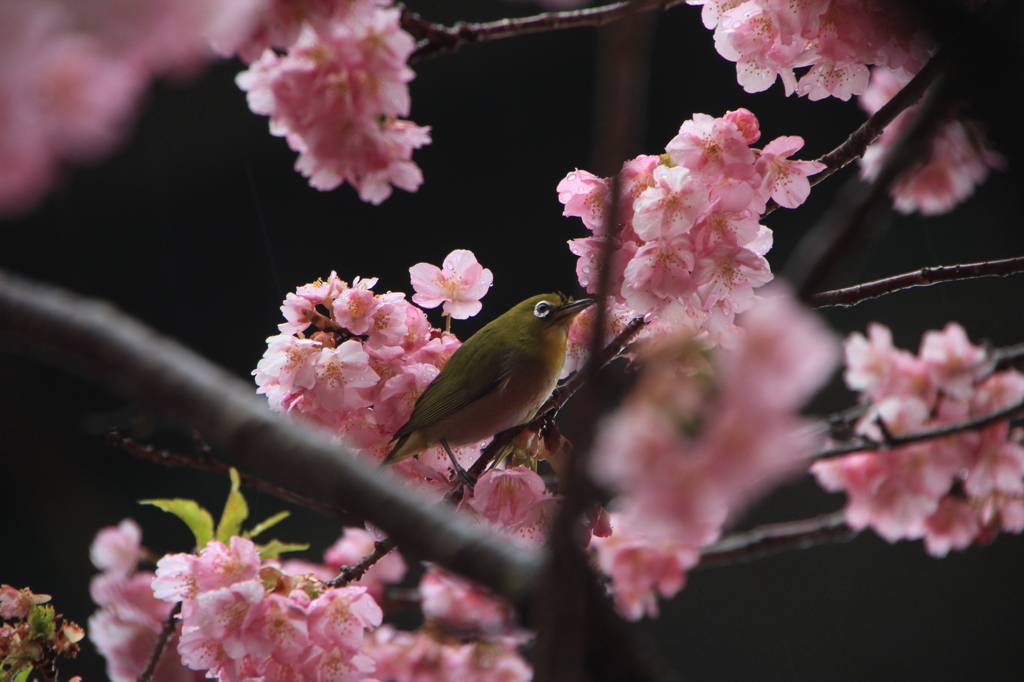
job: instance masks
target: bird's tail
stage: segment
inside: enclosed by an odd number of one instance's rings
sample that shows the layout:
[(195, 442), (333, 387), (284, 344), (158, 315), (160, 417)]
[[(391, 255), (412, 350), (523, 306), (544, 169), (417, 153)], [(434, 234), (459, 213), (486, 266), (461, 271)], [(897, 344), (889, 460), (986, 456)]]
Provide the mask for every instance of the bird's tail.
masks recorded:
[(392, 464), (399, 462), (406, 458), (408, 456), (398, 456), (401, 450), (408, 440), (411, 434), (407, 434), (397, 440), (394, 446), (378, 467), (378, 471), (385, 469)]

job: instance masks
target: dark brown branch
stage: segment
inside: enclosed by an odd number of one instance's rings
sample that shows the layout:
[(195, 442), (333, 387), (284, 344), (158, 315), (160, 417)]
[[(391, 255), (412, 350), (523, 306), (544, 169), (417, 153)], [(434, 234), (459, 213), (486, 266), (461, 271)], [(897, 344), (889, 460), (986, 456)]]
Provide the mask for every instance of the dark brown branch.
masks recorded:
[(938, 78), (921, 107), (917, 110), (907, 130), (890, 150), (877, 175), (869, 185), (864, 186), (854, 180), (837, 199), (833, 206), (804, 237), (798, 245), (785, 268), (786, 278), (795, 284), (801, 299), (806, 300), (833, 274), (837, 267), (870, 238), (879, 236), (889, 224), (889, 216), (882, 214), (883, 207), (887, 207), (889, 188), (909, 169), (927, 157), (928, 145), (936, 128), (947, 119), (952, 105), (952, 88), (949, 78)]
[(645, 0), (641, 2), (622, 2), (586, 9), (544, 13), (529, 17), (505, 19), (491, 22), (475, 23), (460, 22), (450, 27), (430, 22), (404, 7), (401, 22), (402, 29), (422, 38), (409, 62), (430, 58), (441, 54), (453, 52), (466, 44), (537, 33), (581, 27), (600, 27), (617, 21), (637, 12), (665, 10), (681, 3), (685, 0)]
[[(105, 439), (107, 443), (121, 448), (136, 457), (171, 467), (187, 467), (211, 472), (227, 476), (231, 467), (225, 463), (210, 457), (208, 452), (197, 458), (139, 443), (117, 431), (107, 433)], [(276, 496), (314, 510), (329, 516), (342, 517), (351, 517), (349, 513), (338, 505), (321, 503), (246, 473), (239, 472), (240, 480), (244, 485), (265, 491)]]
[(212, 444), (234, 455), (236, 467), (281, 488), (297, 491), (323, 505), (343, 503), (348, 510), (369, 519), (404, 548), (487, 587), (521, 608), (532, 601), (543, 569), (544, 555), (513, 546), (469, 525), (448, 510), (432, 505), (371, 471), (309, 424), (298, 424), (268, 409), (266, 401), (256, 395), (251, 385), (108, 305), (0, 271), (0, 339), (19, 350), (74, 369), (132, 397), (155, 412), (176, 415), (204, 435)]
[(824, 449), (813, 455), (811, 459), (820, 459), (866, 451), (889, 450), (924, 441), (942, 438), (964, 432), (981, 429), (1002, 421), (1024, 416), (1024, 400), (986, 415), (928, 430), (907, 434), (887, 436), (883, 442), (862, 435), (857, 437), (854, 442)]
[(164, 654), (171, 640), (177, 629), (178, 619), (182, 606), (182, 602), (177, 602), (168, 616), (164, 619), (162, 628), (148, 662), (144, 670), (137, 678), (137, 682), (150, 682), (153, 678)]
[(944, 266), (926, 267), (919, 270), (840, 289), (817, 293), (810, 297), (811, 305), (818, 308), (838, 306), (849, 307), (870, 299), (910, 288), (928, 286), (942, 282), (974, 279), (988, 277), (1003, 277), (1024, 272), (1024, 256), (992, 261)]
[(340, 567), (340, 574), (326, 584), (330, 587), (344, 587), (354, 582), (359, 581), (372, 566), (389, 554), (396, 548), (396, 544), (391, 538), (375, 542), (373, 551), (368, 555), (364, 557), (355, 565)]
[(847, 525), (842, 510), (807, 519), (759, 526), (747, 531), (733, 533), (706, 547), (701, 552), (701, 560), (694, 570), (721, 566), (750, 561), (793, 550), (806, 549), (817, 545), (845, 542), (856, 536), (858, 532)]
[(590, 478), (588, 465), (597, 426), (607, 398), (607, 388), (599, 373), (606, 313), (605, 303), (610, 292), (612, 256), (620, 223), (621, 179), (618, 170), (637, 151), (645, 114), (653, 15), (638, 12), (653, 5), (645, 0), (634, 0), (627, 11), (637, 10), (629, 19), (599, 31), (595, 112), (594, 162), (597, 173), (613, 177), (604, 214), (611, 217), (599, 264), (595, 296), (599, 306), (595, 312), (588, 361), (580, 371), (582, 386), (575, 402), (577, 408), (564, 429), (574, 449), (560, 472), (563, 501), (549, 533), (549, 564), (537, 599), (538, 643), (536, 653), (536, 679), (540, 682), (571, 682), (601, 679), (651, 680), (668, 675), (653, 651), (647, 651), (617, 613), (578, 543), (579, 517), (597, 499), (599, 491)]

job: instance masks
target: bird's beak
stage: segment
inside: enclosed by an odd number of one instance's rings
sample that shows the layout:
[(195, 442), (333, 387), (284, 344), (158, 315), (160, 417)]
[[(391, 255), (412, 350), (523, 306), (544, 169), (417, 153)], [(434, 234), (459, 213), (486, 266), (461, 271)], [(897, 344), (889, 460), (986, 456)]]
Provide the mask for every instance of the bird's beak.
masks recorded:
[(572, 320), (578, 314), (596, 302), (591, 299), (581, 299), (563, 305), (558, 310), (555, 316), (555, 320)]

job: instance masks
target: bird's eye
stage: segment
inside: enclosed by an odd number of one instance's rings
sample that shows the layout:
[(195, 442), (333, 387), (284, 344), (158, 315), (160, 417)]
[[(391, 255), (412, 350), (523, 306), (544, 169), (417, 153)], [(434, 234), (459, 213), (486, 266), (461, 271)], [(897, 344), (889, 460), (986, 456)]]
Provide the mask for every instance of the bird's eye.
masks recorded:
[(534, 315), (539, 318), (543, 318), (549, 315), (553, 307), (551, 304), (545, 301), (542, 301), (537, 303), (534, 309)]

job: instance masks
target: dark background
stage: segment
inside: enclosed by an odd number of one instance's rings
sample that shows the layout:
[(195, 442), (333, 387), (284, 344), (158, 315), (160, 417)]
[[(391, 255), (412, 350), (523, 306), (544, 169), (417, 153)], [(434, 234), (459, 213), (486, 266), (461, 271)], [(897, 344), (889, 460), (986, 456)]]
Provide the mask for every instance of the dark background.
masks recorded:
[[(291, 168), (296, 155), (267, 132), (267, 119), (251, 114), (233, 80), (240, 63), (219, 63), (188, 85), (157, 84), (122, 151), (93, 168), (72, 171), (34, 215), (4, 223), (0, 266), (110, 301), (242, 376), (249, 376), (281, 318), (278, 308), (286, 292), (335, 270), (344, 278), (380, 276), (379, 290), (410, 290), (408, 267), (423, 260), (437, 264), (454, 248), (471, 248), (496, 279), (481, 316), (453, 327), (462, 338), (521, 298), (546, 290), (575, 290), (574, 259), (564, 242), (586, 233), (580, 220), (563, 218), (554, 187), (573, 168), (592, 168), (595, 30), (579, 29), (473, 46), (415, 65), (412, 119), (433, 128), (433, 144), (415, 154), (426, 181), (415, 195), (398, 191), (379, 208), (361, 203), (350, 186), (320, 194)], [(928, 557), (919, 542), (890, 546), (867, 531), (852, 542), (691, 574), (687, 587), (656, 621), (643, 623), (675, 666), (692, 680), (1008, 679), (1021, 671), (1024, 540), (1012, 535), (939, 561)], [(144, 527), (144, 542), (156, 552), (187, 551), (190, 539), (179, 521), (134, 500), (156, 497), (192, 497), (219, 511), (228, 482), (209, 473), (160, 467), (103, 444), (102, 427), (126, 423), (155, 442), (189, 451), (188, 430), (138, 415), (124, 399), (57, 369), (5, 352), (0, 357), (0, 460), (4, 474), (4, 541), (0, 556), (0, 581), (53, 595), (57, 609), (83, 625), (94, 608), (88, 598), (88, 546), (97, 530), (132, 515)], [(734, 65), (717, 56), (697, 7), (679, 6), (659, 16), (653, 45), (649, 113), (641, 151), (656, 154), (695, 111), (717, 116), (744, 105), (761, 119), (762, 145), (779, 135), (802, 135), (807, 143), (800, 158), (815, 158), (836, 146), (865, 118), (854, 103), (785, 98), (778, 84), (765, 93), (747, 96), (735, 82)], [(1009, 257), (1024, 252), (1016, 180), (997, 174), (967, 203), (943, 218), (900, 217), (836, 284), (849, 284), (931, 265)], [(870, 319), (892, 326), (897, 344), (916, 351), (921, 333), (957, 319), (974, 340), (1004, 345), (1024, 340), (1019, 305), (1024, 277), (951, 284), (906, 292), (824, 315), (840, 334), (863, 329)], [(805, 206), (767, 217), (777, 241), (768, 257), (776, 271), (853, 171), (849, 169), (817, 188)], [(751, 512), (744, 524), (794, 519), (838, 508), (843, 502), (803, 480), (781, 489)], [(431, 21), (486, 20), (536, 11), (534, 6), (455, 0), (408, 3)], [(337, 522), (300, 509), (277, 532), (283, 540), (313, 542), (312, 559), (337, 536)], [(61, 671), (102, 680), (102, 661), (86, 642), (82, 656)], [(836, 381), (813, 409), (820, 414), (850, 405), (854, 398)], [(269, 495), (247, 491), (257, 520), (287, 506)]]

